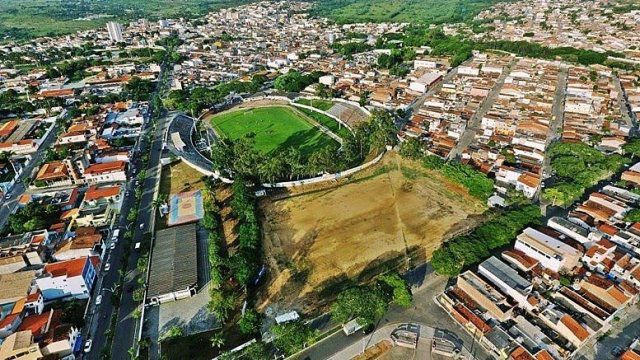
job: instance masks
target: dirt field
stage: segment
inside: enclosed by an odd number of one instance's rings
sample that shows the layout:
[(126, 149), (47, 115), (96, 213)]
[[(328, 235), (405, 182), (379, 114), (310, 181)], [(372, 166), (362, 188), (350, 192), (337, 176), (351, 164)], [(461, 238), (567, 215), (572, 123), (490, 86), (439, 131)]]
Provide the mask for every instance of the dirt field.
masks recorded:
[(329, 300), (340, 288), (353, 282), (365, 281), (377, 273), (390, 267), (403, 267), (424, 262), (443, 240), (477, 223), (485, 209), (484, 204), (467, 194), (466, 190), (443, 179), (439, 174), (427, 171), (418, 164), (403, 159), (391, 152), (376, 166), (328, 189), (316, 189), (306, 194), (299, 194), (280, 200), (265, 200), (262, 204), (264, 218), (265, 252), (271, 268), (269, 285), (263, 292), (263, 305), (274, 302), (286, 306), (294, 306), (302, 309)]
[(188, 165), (181, 161), (173, 163), (164, 167), (162, 171), (160, 186), (160, 192), (168, 195), (188, 191), (203, 189), (205, 186), (201, 173), (195, 170)]
[[(163, 167), (161, 175), (159, 193), (167, 195), (167, 199), (173, 194), (188, 191), (203, 189), (206, 187), (201, 173), (195, 170), (185, 163), (181, 161), (179, 161)], [(163, 229), (167, 227), (167, 217), (160, 217), (160, 212), (156, 212), (156, 224), (157, 230)]]

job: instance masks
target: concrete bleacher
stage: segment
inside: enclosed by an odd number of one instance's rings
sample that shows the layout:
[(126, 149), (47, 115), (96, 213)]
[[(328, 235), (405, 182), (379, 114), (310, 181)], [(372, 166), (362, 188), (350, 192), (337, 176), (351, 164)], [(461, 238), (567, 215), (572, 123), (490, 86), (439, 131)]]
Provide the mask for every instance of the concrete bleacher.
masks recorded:
[(338, 118), (348, 125), (353, 126), (367, 119), (367, 115), (358, 108), (352, 105), (337, 102), (326, 112)]

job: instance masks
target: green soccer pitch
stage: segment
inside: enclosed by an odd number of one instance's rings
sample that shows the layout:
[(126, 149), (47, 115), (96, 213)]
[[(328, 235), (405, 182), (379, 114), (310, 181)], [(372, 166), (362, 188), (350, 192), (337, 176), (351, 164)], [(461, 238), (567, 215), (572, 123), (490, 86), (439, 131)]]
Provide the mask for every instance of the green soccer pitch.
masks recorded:
[(268, 154), (279, 148), (285, 149), (291, 147), (297, 148), (305, 157), (323, 147), (338, 144), (335, 140), (324, 134), (305, 119), (305, 115), (301, 114), (286, 106), (269, 106), (246, 109), (233, 110), (216, 115), (211, 118), (212, 124), (220, 136), (224, 136), (234, 140), (241, 138), (251, 133), (255, 134), (255, 148), (262, 153)]

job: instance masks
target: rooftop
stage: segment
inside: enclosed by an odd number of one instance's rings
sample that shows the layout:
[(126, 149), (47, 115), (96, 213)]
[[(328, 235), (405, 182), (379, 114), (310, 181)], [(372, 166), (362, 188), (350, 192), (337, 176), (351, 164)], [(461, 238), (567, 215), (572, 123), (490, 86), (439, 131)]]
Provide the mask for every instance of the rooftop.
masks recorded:
[(173, 227), (156, 232), (156, 238), (151, 259), (150, 274), (148, 292), (148, 297), (153, 297), (177, 291), (186, 289), (197, 284), (197, 255), (196, 224), (192, 223)]
[(523, 294), (528, 293), (531, 286), (531, 283), (519, 275), (517, 271), (513, 269), (503, 262), (494, 256), (493, 256), (480, 264), (479, 268), (483, 269), (492, 274), (510, 287)]

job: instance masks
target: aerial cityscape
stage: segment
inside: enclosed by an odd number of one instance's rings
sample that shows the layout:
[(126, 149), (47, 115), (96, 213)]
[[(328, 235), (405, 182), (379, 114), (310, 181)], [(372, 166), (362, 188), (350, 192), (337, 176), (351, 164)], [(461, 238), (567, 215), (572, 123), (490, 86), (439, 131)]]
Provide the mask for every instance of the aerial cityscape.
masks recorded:
[(640, 2), (636, 0), (197, 0), (181, 1), (159, 0), (5, 0), (0, 3), (0, 360), (107, 359), (390, 360), (395, 359), (640, 360)]

